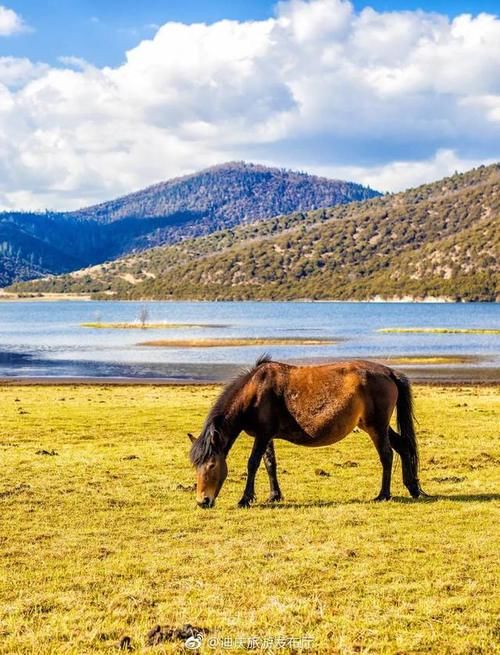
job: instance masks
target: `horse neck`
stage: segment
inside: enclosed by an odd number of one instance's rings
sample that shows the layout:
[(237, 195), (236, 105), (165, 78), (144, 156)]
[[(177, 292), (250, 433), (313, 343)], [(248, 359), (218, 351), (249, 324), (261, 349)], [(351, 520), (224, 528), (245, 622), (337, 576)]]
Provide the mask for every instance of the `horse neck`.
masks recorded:
[(227, 456), (233, 445), (239, 435), (241, 431), (240, 422), (240, 417), (236, 415), (234, 416), (226, 417), (224, 423), (224, 433), (225, 437), (224, 454)]
[(225, 441), (224, 452), (226, 457), (242, 430), (243, 409), (238, 399), (231, 404), (231, 409), (224, 415), (224, 427)]

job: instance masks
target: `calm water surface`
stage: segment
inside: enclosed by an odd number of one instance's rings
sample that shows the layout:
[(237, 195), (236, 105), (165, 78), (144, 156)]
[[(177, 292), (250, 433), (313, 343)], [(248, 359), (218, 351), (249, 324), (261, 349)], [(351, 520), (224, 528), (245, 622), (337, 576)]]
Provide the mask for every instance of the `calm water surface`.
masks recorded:
[[(223, 379), (241, 365), (252, 363), (264, 350), (269, 350), (275, 359), (295, 361), (329, 358), (367, 357), (380, 359), (405, 355), (475, 355), (479, 358), (474, 367), (481, 367), (485, 375), (500, 366), (500, 336), (494, 335), (380, 334), (377, 329), (387, 327), (423, 327), (500, 328), (500, 309), (499, 304), (328, 303), (230, 302), (34, 302), (0, 302), (0, 377), (113, 377), (185, 379)], [(308, 337), (339, 338), (338, 344), (325, 346), (290, 346), (210, 348), (154, 348), (137, 345), (140, 341), (165, 338), (206, 338), (210, 337)], [(203, 323), (204, 328), (144, 330), (83, 328), (81, 323), (99, 320), (105, 322), (135, 322), (145, 306), (151, 322)]]

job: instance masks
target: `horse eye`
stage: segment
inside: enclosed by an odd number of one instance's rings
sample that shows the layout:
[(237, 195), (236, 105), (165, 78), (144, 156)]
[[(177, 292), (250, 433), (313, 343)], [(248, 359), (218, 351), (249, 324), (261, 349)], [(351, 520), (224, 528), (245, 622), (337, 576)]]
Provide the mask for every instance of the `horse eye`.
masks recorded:
[(211, 469), (215, 468), (215, 462), (210, 462), (207, 464), (207, 468), (209, 469)]

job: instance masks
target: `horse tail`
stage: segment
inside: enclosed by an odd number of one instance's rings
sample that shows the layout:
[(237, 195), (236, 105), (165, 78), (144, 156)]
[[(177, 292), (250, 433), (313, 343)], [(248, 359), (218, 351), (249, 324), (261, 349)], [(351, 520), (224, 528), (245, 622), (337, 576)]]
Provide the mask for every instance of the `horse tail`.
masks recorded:
[(398, 430), (403, 440), (408, 457), (407, 461), (412, 481), (412, 486), (417, 485), (412, 491), (417, 495), (423, 494), (420, 485), (418, 477), (419, 469), (419, 452), (417, 438), (415, 432), (414, 421), (415, 423), (412, 391), (410, 383), (407, 377), (403, 374), (399, 372), (391, 371), (393, 379), (398, 389), (397, 407), (397, 422)]

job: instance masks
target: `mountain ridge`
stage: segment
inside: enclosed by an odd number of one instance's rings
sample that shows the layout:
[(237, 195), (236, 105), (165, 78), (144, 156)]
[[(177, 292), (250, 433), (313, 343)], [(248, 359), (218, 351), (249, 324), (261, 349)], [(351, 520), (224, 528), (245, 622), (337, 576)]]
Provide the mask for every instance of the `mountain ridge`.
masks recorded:
[[(0, 287), (20, 279), (60, 273), (105, 261), (133, 252), (206, 234), (242, 223), (261, 220), (299, 209), (309, 209), (378, 196), (378, 192), (358, 184), (248, 163), (238, 162), (222, 164), (196, 173), (164, 181), (116, 199), (71, 212), (0, 212)], [(61, 251), (60, 262), (48, 255), (49, 251)]]
[[(131, 192), (112, 200), (99, 203), (76, 210), (64, 213), (65, 215), (85, 218), (107, 207), (125, 204), (129, 201), (154, 193), (182, 185), (213, 174), (240, 172), (262, 174), (267, 176), (275, 174), (284, 175), (292, 179), (329, 185), (333, 184), (340, 185), (346, 185), (361, 192), (368, 191), (368, 197), (373, 192), (373, 197), (382, 195), (368, 186), (364, 186), (355, 182), (332, 178), (286, 168), (274, 167), (251, 162), (234, 160), (211, 166), (196, 172), (183, 175), (149, 185), (141, 189)], [(147, 213), (148, 217), (158, 216), (157, 212)], [(297, 210), (305, 209), (298, 206)]]
[(91, 292), (101, 297), (173, 299), (369, 299), (375, 297), (445, 297), (470, 300), (496, 300), (500, 295), (498, 277), (500, 254), (500, 164), (493, 164), (399, 193), (329, 208), (286, 215), (154, 249), (89, 270), (18, 287), (25, 291)]

